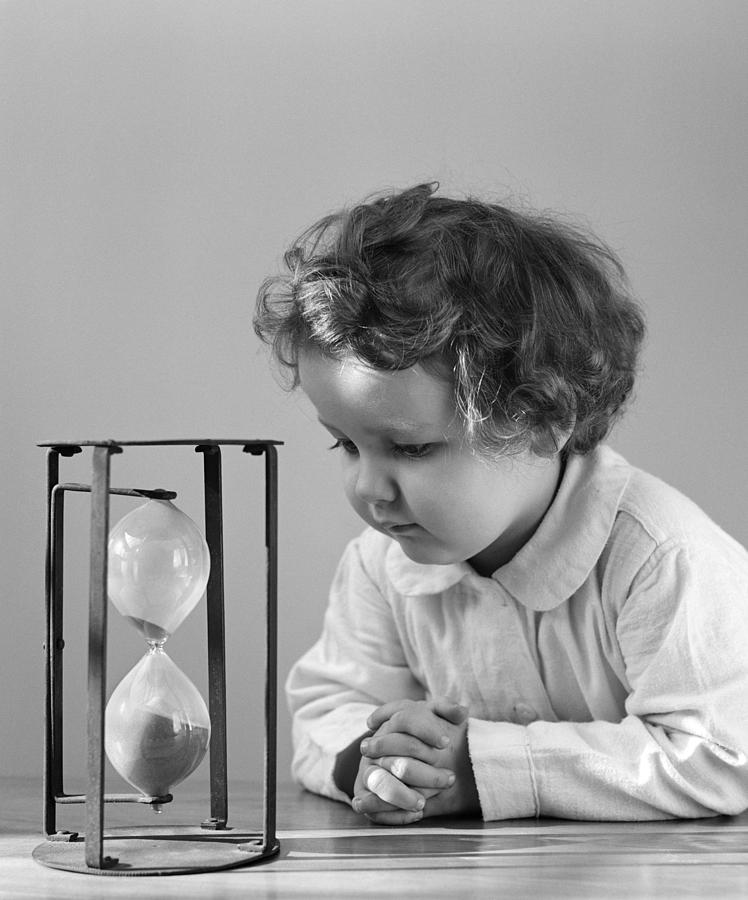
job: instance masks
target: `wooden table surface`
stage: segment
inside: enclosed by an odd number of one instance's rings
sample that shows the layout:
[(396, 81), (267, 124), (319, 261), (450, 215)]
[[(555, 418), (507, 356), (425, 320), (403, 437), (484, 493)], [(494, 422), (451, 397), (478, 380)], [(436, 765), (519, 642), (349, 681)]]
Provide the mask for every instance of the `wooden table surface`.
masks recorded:
[[(214, 873), (135, 878), (86, 875), (46, 868), (32, 859), (32, 850), (42, 842), (40, 785), (37, 779), (0, 778), (0, 897), (5, 898), (164, 898), (314, 898), (415, 897), (438, 898), (654, 898), (748, 898), (748, 816), (653, 823), (593, 823), (544, 819), (486, 823), (476, 820), (441, 819), (397, 829), (372, 826), (342, 804), (315, 797), (289, 785), (280, 787), (277, 806), (281, 852), (275, 859), (253, 866)], [(261, 828), (257, 788), (241, 783), (230, 788), (230, 816), (239, 833)], [(184, 787), (158, 822), (192, 825), (206, 816), (202, 785)], [(148, 807), (107, 807), (106, 826), (152, 824), (154, 816)], [(60, 807), (59, 827), (81, 827), (73, 820), (82, 807)]]

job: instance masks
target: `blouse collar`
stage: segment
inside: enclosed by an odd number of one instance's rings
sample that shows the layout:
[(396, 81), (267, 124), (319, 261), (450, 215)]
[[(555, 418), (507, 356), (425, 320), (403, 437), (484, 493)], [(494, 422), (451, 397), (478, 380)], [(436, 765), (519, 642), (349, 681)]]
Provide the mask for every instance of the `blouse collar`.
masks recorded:
[[(569, 457), (555, 498), (533, 536), (510, 561), (496, 570), (491, 577), (522, 605), (537, 611), (547, 611), (559, 605), (573, 595), (588, 577), (597, 562), (611, 533), (622, 495), (631, 476), (631, 468), (623, 458), (607, 446), (600, 446), (586, 456), (574, 455)], [(421, 565), (409, 559), (394, 540), (386, 553), (386, 569), (393, 586), (403, 595), (414, 596), (440, 593), (448, 590), (464, 579), (481, 578), (467, 562), (444, 565)]]

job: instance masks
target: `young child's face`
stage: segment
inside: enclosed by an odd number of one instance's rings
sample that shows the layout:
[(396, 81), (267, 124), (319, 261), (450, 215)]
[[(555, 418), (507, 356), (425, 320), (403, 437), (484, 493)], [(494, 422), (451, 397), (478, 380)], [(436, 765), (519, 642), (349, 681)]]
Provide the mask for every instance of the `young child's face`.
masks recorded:
[(420, 563), (437, 565), (469, 560), (481, 574), (488, 575), (511, 558), (533, 533), (553, 498), (560, 473), (560, 459), (539, 457), (529, 451), (493, 460), (479, 454), (466, 442), (449, 383), (418, 366), (398, 371), (374, 369), (355, 358), (332, 359), (309, 347), (299, 358), (300, 385), (317, 410), (319, 420), (332, 435), (343, 458), (344, 490), (351, 505), (366, 523), (396, 540), (409, 558)]

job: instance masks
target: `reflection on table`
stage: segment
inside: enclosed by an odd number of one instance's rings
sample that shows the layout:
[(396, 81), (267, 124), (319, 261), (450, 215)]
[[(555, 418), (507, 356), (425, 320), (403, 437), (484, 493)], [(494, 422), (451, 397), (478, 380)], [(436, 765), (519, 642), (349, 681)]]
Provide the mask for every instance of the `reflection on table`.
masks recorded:
[[(38, 779), (0, 778), (0, 898), (172, 897), (189, 898), (258, 897), (457, 897), (461, 898), (534, 897), (577, 898), (748, 897), (748, 816), (647, 823), (578, 822), (544, 819), (486, 823), (472, 819), (433, 819), (404, 828), (375, 827), (343, 805), (314, 796), (288, 784), (281, 787), (278, 798), (279, 857), (259, 865), (206, 874), (131, 878), (81, 875), (43, 867), (31, 859), (32, 850), (41, 842), (41, 787)], [(193, 825), (205, 818), (205, 786), (189, 784), (156, 822), (149, 808), (107, 807), (105, 828), (113, 830), (124, 825), (164, 832), (176, 825)], [(260, 828), (260, 790), (256, 785), (231, 784), (232, 839)], [(60, 814), (60, 827), (82, 829), (82, 807), (66, 807)]]

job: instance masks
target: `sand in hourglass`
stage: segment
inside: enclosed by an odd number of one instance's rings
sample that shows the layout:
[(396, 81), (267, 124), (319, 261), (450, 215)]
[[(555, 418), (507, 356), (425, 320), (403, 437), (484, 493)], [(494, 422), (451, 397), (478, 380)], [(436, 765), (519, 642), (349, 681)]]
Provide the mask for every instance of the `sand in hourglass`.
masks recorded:
[(194, 685), (159, 646), (151, 645), (150, 649), (117, 686), (106, 707), (105, 722), (105, 745), (107, 754), (113, 766), (122, 777), (147, 796), (160, 796), (170, 793), (170, 788), (183, 781), (199, 764), (206, 752), (210, 735), (210, 719), (206, 705)]
[(130, 783), (147, 795), (160, 796), (169, 793), (170, 789), (189, 775), (202, 760), (209, 742), (210, 729), (181, 722), (176, 716), (172, 717), (152, 712), (146, 709), (138, 709), (131, 712), (126, 731), (113, 736), (107, 751), (118, 772)]
[(160, 626), (142, 618), (127, 615), (122, 617), (131, 623), (145, 638), (149, 642), (153, 641), (161, 643), (168, 638), (170, 633)]

